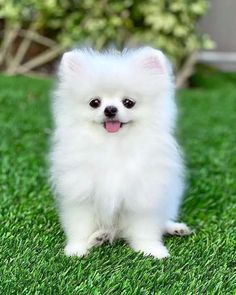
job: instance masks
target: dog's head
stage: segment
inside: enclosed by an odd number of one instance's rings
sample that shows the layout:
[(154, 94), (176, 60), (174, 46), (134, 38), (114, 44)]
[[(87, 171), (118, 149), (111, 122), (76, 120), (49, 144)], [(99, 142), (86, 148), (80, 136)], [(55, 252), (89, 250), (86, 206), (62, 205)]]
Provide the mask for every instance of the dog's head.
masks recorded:
[(171, 95), (173, 91), (171, 71), (169, 64), (162, 52), (149, 47), (145, 47), (140, 49), (120, 52), (112, 51), (101, 53), (91, 50), (75, 50), (65, 53), (63, 56), (59, 72), (60, 84), (58, 94), (60, 100), (65, 107), (64, 111), (68, 110), (70, 114), (78, 124), (88, 124), (100, 128), (105, 132), (113, 133), (124, 132), (133, 126), (137, 126), (141, 124), (166, 124), (172, 120), (168, 117), (173, 117), (174, 109)]

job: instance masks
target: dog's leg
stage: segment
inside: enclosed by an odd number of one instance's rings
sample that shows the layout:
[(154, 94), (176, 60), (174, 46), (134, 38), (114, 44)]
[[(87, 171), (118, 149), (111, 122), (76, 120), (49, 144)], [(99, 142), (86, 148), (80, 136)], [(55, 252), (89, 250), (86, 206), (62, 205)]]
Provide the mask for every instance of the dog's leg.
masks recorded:
[(165, 228), (165, 231), (167, 234), (181, 236), (189, 235), (193, 232), (192, 231), (185, 223), (180, 223), (172, 221), (168, 221)]
[(67, 204), (63, 204), (60, 214), (62, 225), (66, 235), (67, 242), (66, 246), (64, 250), (67, 256), (79, 256), (77, 257), (83, 256), (88, 253), (89, 246), (88, 242), (89, 236), (95, 231), (94, 212), (89, 204), (78, 204), (74, 202)]
[(169, 256), (167, 248), (163, 245), (162, 240), (162, 232), (161, 227), (159, 227), (155, 216), (151, 214), (138, 214), (129, 212), (123, 216), (122, 224), (122, 228), (123, 236), (129, 243), (132, 248), (136, 251), (140, 251), (144, 253), (144, 255), (150, 255), (154, 257), (159, 259), (164, 258)]

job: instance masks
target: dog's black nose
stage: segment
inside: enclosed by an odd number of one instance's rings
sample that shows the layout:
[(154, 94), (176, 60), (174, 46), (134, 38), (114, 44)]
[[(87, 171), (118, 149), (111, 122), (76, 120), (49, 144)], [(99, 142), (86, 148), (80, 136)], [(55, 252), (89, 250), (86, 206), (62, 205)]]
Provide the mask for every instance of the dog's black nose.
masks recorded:
[(107, 106), (104, 111), (104, 112), (106, 116), (106, 117), (110, 118), (114, 118), (116, 114), (118, 111), (118, 109), (114, 106)]

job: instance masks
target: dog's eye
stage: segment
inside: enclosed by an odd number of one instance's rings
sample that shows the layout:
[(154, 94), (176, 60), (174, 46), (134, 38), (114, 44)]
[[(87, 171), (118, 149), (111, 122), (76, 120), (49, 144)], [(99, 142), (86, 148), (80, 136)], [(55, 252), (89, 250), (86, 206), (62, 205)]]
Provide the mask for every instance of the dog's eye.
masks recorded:
[(129, 98), (124, 98), (122, 101), (123, 105), (127, 108), (129, 109), (133, 107), (134, 107), (135, 103), (136, 102)]
[(93, 108), (98, 108), (99, 107), (101, 103), (101, 99), (98, 97), (94, 97), (96, 98), (91, 99), (89, 103), (89, 105)]

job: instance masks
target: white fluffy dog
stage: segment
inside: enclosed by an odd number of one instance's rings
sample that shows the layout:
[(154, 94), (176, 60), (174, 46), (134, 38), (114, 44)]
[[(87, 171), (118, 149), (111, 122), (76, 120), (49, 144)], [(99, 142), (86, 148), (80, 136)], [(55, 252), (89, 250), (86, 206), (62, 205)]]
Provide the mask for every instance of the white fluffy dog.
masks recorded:
[(164, 233), (183, 235), (191, 233), (185, 224), (175, 222), (184, 188), (183, 171), (183, 164), (178, 146), (173, 136), (176, 113), (173, 79), (169, 63), (161, 51), (148, 47), (135, 50), (127, 50), (122, 52), (110, 51), (102, 53), (91, 50), (74, 50), (64, 54), (59, 71), (59, 82), (54, 96), (53, 111), (55, 122), (55, 129), (51, 154), (51, 176), (59, 206), (60, 218), (67, 240), (65, 255), (84, 256), (91, 247), (107, 240), (111, 241), (117, 237), (124, 238), (134, 250), (159, 258), (166, 258), (169, 254), (161, 239)]

